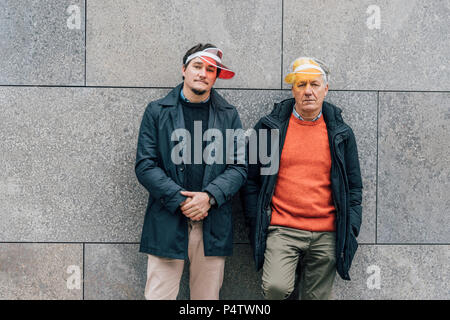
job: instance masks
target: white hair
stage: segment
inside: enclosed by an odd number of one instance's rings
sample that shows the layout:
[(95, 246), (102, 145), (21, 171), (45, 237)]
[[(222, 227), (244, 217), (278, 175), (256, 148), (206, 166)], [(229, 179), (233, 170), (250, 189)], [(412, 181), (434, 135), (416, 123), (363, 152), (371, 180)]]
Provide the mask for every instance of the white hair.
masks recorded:
[(323, 61), (313, 57), (309, 58), (321, 66), (320, 67), (324, 70), (325, 74), (323, 75), (322, 76), (324, 80), (325, 85), (327, 85), (330, 79), (330, 72), (328, 67)]

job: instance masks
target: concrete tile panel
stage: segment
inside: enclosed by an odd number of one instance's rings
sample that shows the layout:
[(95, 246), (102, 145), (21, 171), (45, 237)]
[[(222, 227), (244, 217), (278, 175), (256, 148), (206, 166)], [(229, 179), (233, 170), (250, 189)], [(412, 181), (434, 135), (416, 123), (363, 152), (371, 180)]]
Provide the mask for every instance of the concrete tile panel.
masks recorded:
[(332, 91), (327, 95), (326, 100), (331, 103), (342, 109), (342, 116), (344, 120), (353, 130), (356, 138), (363, 184), (363, 195), (362, 204), (363, 208), (362, 219), (362, 223), (358, 240), (361, 243), (375, 243), (376, 203), (376, 193), (377, 129), (377, 93), (371, 92), (354, 92)]
[(15, 0), (5, 0), (0, 2), (0, 53), (2, 58), (0, 62), (0, 85), (84, 85), (85, 36), (84, 0), (67, 0), (37, 1)]
[(139, 244), (85, 244), (85, 300), (140, 300), (145, 299), (144, 292), (146, 281), (147, 259), (147, 255), (139, 252)]
[[(147, 267), (147, 255), (138, 252), (140, 246), (136, 244), (85, 244), (85, 299), (91, 300), (135, 300), (145, 299), (144, 295)], [(260, 299), (261, 272), (256, 273), (251, 252), (250, 245), (234, 245), (234, 253), (232, 257), (227, 257), (224, 280), (221, 292), (221, 299)], [(186, 261), (177, 300), (189, 300), (189, 262)]]
[(83, 289), (83, 249), (82, 244), (56, 244), (34, 243), (2, 243), (0, 246), (0, 300), (77, 300), (82, 299)]
[(234, 0), (225, 2), (210, 0), (195, 3), (189, 2), (148, 1), (142, 0), (131, 1), (101, 0), (89, 0), (87, 8), (87, 85), (138, 86), (153, 86), (160, 87), (175, 86), (181, 79), (182, 58), (186, 51), (197, 43), (213, 43), (224, 51), (223, 60), (224, 64), (236, 71), (236, 76), (231, 80), (217, 80), (217, 87), (279, 88), (281, 68), (281, 1), (260, 0), (251, 2)]
[(264, 116), (268, 114), (273, 110), (274, 104), (291, 97), (290, 92), (278, 90), (233, 90), (223, 89), (218, 91), (228, 102), (236, 107), (239, 113), (244, 130), (251, 128)]
[[(448, 281), (450, 268), (446, 267), (450, 252), (448, 246), (408, 245), (363, 245), (359, 247), (354, 259), (350, 274), (352, 281), (343, 281), (337, 274), (331, 298), (341, 300), (356, 299), (370, 300), (375, 299), (449, 299)], [(138, 245), (130, 244), (87, 244), (85, 255), (85, 299), (144, 299), (143, 292), (145, 287), (147, 260), (145, 255), (138, 252)], [(224, 280), (220, 296), (221, 300), (238, 299), (262, 300), (261, 287), (261, 281), (262, 271), (255, 272), (250, 245), (242, 244), (234, 246), (234, 253), (233, 257), (227, 257)], [(189, 263), (186, 262), (180, 285), (178, 300), (189, 300)]]
[(333, 299), (344, 300), (434, 300), (439, 299), (448, 300), (450, 296), (450, 270), (448, 262), (450, 258), (450, 247), (446, 245), (361, 245), (355, 256), (350, 273), (351, 281), (344, 281), (337, 276), (333, 290)]
[(0, 127), (1, 142), (0, 147), (0, 194), (1, 211), (0, 241), (116, 241), (139, 242), (148, 194), (135, 177), (134, 166), (139, 125), (147, 102), (163, 96), (168, 90), (68, 88), (0, 88), (0, 98), (7, 107), (3, 112), (4, 125)]
[(378, 218), (377, 222), (378, 242), (393, 243), (450, 243), (450, 235), (448, 231), (450, 206), (450, 145), (448, 137), (450, 136), (450, 110), (449, 105), (450, 93), (380, 93), (379, 169), (378, 200)]
[[(261, 292), (261, 271), (257, 273), (255, 270), (252, 253), (250, 246), (246, 244), (235, 244), (233, 248), (233, 256), (226, 258), (224, 277), (222, 288), (220, 294), (220, 300), (238, 300), (242, 299), (253, 300), (263, 299)], [(189, 263), (186, 263), (180, 287), (180, 291), (178, 297), (179, 300), (189, 300)]]
[(369, 0), (338, 2), (331, 0), (313, 1), (284, 0), (283, 36), (283, 78), (290, 71), (290, 65), (298, 56), (313, 56), (323, 60), (331, 69), (331, 89), (360, 90), (448, 90), (450, 83), (448, 60), (450, 53), (450, 23), (448, 17), (450, 13), (450, 7), (448, 1), (435, 1), (407, 0), (393, 1), (383, 0), (374, 2)]
[(233, 256), (227, 258), (225, 267), (224, 282), (221, 291), (220, 298), (223, 300), (263, 300), (261, 285), (262, 270), (256, 272), (251, 245), (241, 244), (239, 245), (234, 245), (234, 249)]

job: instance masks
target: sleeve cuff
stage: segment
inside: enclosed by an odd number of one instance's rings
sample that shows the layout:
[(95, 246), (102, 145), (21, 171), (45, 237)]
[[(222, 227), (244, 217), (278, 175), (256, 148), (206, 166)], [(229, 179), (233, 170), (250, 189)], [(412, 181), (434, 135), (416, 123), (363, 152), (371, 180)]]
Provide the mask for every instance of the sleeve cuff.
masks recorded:
[(219, 207), (223, 205), (226, 201), (222, 191), (217, 187), (211, 184), (210, 184), (202, 191), (210, 193), (215, 199), (216, 201), (216, 206)]

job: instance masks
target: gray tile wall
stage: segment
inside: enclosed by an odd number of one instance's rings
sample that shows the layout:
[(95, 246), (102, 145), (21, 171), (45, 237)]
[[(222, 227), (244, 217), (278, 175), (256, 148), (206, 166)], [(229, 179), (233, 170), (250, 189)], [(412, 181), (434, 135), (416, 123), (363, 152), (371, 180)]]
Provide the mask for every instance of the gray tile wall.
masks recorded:
[[(327, 62), (332, 72), (328, 101), (342, 108), (344, 119), (353, 127), (357, 140), (363, 179), (363, 221), (359, 238), (360, 243), (350, 274), (352, 282), (336, 279), (332, 299), (449, 299), (450, 128), (449, 63), (450, 6), (447, 1), (362, 1), (354, 2), (281, 0), (176, 2), (135, 0), (7, 1), (0, 2), (0, 92), (1, 117), (0, 138), (0, 299), (143, 299), (147, 263), (145, 254), (137, 252), (148, 194), (135, 178), (134, 165), (138, 128), (147, 103), (163, 96), (181, 80), (181, 60), (184, 52), (197, 42), (211, 42), (224, 49), (224, 62), (238, 72), (231, 81), (218, 80), (216, 86), (224, 97), (237, 107), (245, 128), (250, 128), (279, 101), (292, 95), (283, 81), (293, 59), (302, 55), (316, 56)], [(239, 197), (233, 199), (235, 254), (227, 260), (221, 299), (261, 299), (261, 272), (255, 272)], [(178, 299), (189, 298), (187, 262)], [(368, 7), (375, 4), (380, 10), (380, 28), (371, 28), (373, 12)]]
[[(84, 47), (85, 37), (85, 20), (77, 18), (84, 16), (85, 0), (38, 1), (24, 0), (1, 0), (0, 5), (0, 85), (84, 85), (85, 53)], [(75, 10), (70, 6), (76, 6)]]

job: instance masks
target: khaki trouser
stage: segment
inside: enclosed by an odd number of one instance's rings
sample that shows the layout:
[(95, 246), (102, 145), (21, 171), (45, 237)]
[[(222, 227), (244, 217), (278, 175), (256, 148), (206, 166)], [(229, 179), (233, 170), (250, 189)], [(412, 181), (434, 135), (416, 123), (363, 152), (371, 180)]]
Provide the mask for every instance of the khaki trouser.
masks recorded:
[[(194, 222), (189, 219), (188, 226), (188, 235), (189, 239), (188, 250), (188, 255), (190, 263), (190, 298), (194, 300), (219, 300), (219, 292), (222, 285), (224, 273), (225, 257), (209, 256), (204, 256), (203, 238), (202, 221)], [(178, 294), (180, 282), (184, 266), (184, 260), (165, 258), (152, 255), (148, 255), (147, 280), (145, 290), (145, 298), (148, 300), (175, 300)]]
[(279, 300), (288, 298), (293, 291), (295, 286), (295, 280), (297, 265), (301, 262), (301, 275), (300, 279), (301, 295), (301, 300), (318, 299), (329, 299), (333, 284), (336, 272), (335, 243), (335, 232), (313, 232), (278, 226), (269, 226), (263, 269), (262, 284), (263, 293), (266, 299), (275, 299)]

